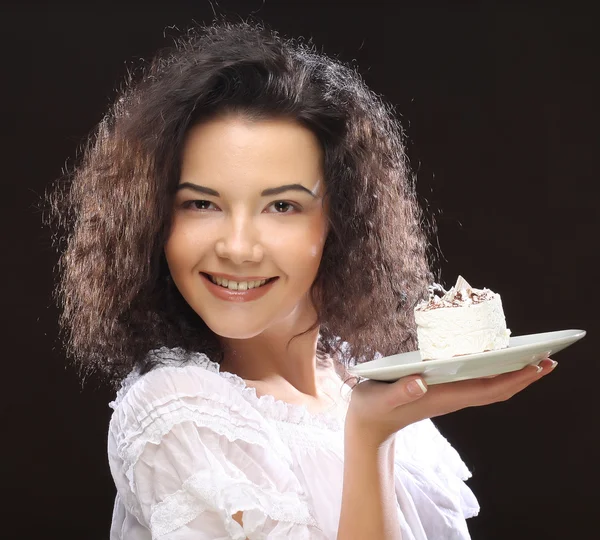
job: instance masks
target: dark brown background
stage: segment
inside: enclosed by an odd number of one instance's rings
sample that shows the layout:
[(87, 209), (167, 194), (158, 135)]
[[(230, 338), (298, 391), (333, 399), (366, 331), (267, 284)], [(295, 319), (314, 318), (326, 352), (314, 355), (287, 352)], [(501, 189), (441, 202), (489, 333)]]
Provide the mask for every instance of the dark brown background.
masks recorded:
[[(581, 327), (589, 332), (586, 339), (556, 356), (559, 366), (554, 374), (507, 403), (459, 412), (437, 422), (475, 474), (470, 483), (482, 503), (481, 515), (469, 522), (475, 540), (582, 538), (584, 531), (597, 530), (599, 436), (598, 431), (598, 276), (600, 221), (598, 214), (598, 45), (593, 14), (572, 2), (540, 8), (484, 2), (362, 2), (353, 7), (345, 2), (292, 2), (248, 0), (244, 2), (214, 2), (219, 13), (255, 14), (284, 33), (313, 37), (318, 46), (346, 61), (355, 61), (370, 86), (396, 106), (406, 128), (412, 165), (418, 176), (418, 193), (438, 222), (442, 277), (449, 286), (460, 272), (475, 286), (487, 286), (501, 293), (512, 335)], [(3, 498), (12, 502), (3, 523), (2, 538), (108, 538), (114, 491), (104, 452), (112, 392), (92, 379), (83, 389), (55, 343), (57, 311), (50, 298), (56, 256), (35, 205), (47, 186), (75, 156), (78, 146), (102, 115), (129, 66), (171, 42), (170, 37), (194, 21), (211, 21), (211, 3), (198, 0), (192, 2), (43, 4), (25, 3), (2, 6), (2, 65), (3, 195), (2, 199), (4, 308), (1, 316), (4, 334)]]

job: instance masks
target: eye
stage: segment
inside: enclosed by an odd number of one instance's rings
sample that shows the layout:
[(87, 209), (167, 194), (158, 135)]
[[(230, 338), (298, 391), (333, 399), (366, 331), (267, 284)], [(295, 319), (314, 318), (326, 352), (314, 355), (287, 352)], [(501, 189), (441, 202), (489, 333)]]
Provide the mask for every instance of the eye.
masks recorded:
[(274, 208), (276, 211), (268, 213), (277, 213), (286, 214), (291, 213), (294, 211), (299, 211), (300, 207), (292, 203), (285, 201), (276, 201), (269, 206), (269, 208)]
[[(214, 206), (212, 202), (205, 200), (188, 200), (183, 203), (182, 206), (184, 209), (201, 210), (211, 210), (210, 205)], [(197, 205), (194, 203), (200, 203)]]

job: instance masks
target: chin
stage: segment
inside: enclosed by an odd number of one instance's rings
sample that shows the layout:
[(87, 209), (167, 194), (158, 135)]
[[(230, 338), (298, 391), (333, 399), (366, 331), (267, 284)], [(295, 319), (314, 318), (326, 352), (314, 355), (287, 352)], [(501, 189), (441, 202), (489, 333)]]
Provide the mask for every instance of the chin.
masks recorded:
[(223, 338), (243, 340), (244, 339), (250, 339), (262, 333), (265, 329), (261, 328), (241, 328), (240, 326), (234, 327), (229, 325), (215, 324), (211, 324), (205, 320), (205, 322), (210, 329), (218, 336)]
[(297, 319), (298, 315), (299, 305), (295, 305), (291, 307), (287, 306), (274, 312), (267, 313), (259, 311), (253, 313), (246, 310), (247, 305), (241, 305), (241, 311), (233, 310), (226, 312), (219, 310), (209, 310), (205, 317), (198, 311), (196, 311), (213, 333), (222, 338), (241, 340), (250, 339), (266, 332), (280, 328), (288, 328)]

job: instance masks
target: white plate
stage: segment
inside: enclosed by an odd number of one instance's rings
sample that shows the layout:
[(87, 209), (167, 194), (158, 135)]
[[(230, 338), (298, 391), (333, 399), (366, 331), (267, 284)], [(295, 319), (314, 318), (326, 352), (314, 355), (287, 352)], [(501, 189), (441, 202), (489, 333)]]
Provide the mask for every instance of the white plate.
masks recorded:
[(529, 364), (536, 364), (581, 339), (586, 335), (586, 331), (574, 329), (511, 337), (508, 348), (498, 350), (443, 359), (422, 361), (419, 350), (381, 358), (354, 366), (348, 370), (353, 375), (380, 381), (393, 381), (409, 375), (421, 374), (428, 385), (495, 375), (521, 369)]

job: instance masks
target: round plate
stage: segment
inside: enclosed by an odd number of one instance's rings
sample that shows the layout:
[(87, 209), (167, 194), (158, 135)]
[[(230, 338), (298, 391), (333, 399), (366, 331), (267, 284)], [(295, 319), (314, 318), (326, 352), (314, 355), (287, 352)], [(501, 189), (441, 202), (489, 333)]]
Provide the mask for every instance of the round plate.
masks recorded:
[(574, 329), (511, 337), (507, 348), (503, 349), (442, 359), (422, 361), (419, 350), (381, 358), (354, 366), (348, 370), (350, 374), (365, 378), (382, 381), (394, 381), (409, 375), (421, 374), (428, 385), (484, 377), (518, 370), (530, 364), (535, 364), (581, 339), (586, 335), (586, 331)]

